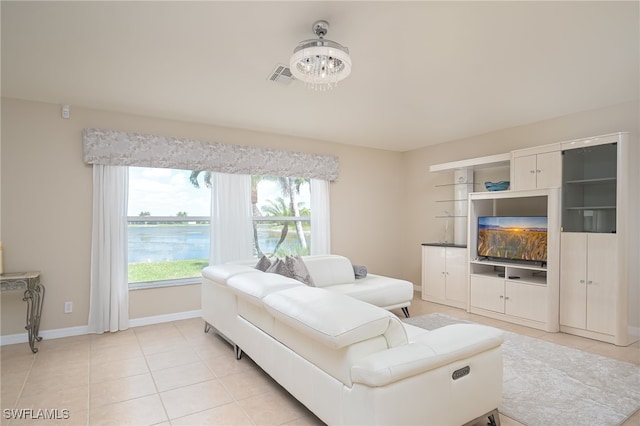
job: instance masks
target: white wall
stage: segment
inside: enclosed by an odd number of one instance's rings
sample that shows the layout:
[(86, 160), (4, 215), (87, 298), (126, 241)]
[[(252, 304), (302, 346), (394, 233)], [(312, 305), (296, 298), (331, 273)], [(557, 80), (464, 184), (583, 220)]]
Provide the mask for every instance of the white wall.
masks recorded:
[[(393, 275), (400, 275), (401, 237), (397, 212), (403, 203), (402, 186), (402, 154), (276, 135), (86, 109), (71, 106), (71, 120), (62, 120), (59, 105), (2, 99), (2, 148), (1, 227), (7, 271), (40, 270), (46, 290), (41, 330), (52, 330), (86, 325), (88, 315), (92, 193), (92, 168), (82, 162), (82, 128), (92, 127), (287, 150), (336, 155), (340, 162), (340, 180), (331, 184), (332, 251), (348, 256), (356, 262), (368, 265), (372, 272)], [(199, 285), (183, 287), (132, 291), (130, 295), (130, 318), (138, 318), (200, 309)], [(21, 294), (4, 292), (2, 296), (1, 331), (2, 336), (24, 332), (25, 306)], [(63, 314), (64, 301), (73, 301), (74, 311), (70, 314)]]
[[(0, 233), (4, 247), (5, 271), (40, 270), (47, 290), (42, 319), (41, 331), (87, 325), (89, 293), (89, 255), (91, 239), (92, 169), (82, 161), (82, 128), (92, 127), (333, 155), (340, 159), (340, 180), (331, 184), (332, 252), (349, 256), (355, 263), (367, 265), (371, 272), (399, 277), (420, 284), (420, 243), (438, 240), (442, 233), (442, 222), (434, 219), (437, 195), (433, 185), (452, 181), (452, 173), (429, 173), (429, 165), (505, 152), (515, 149), (571, 139), (621, 131), (640, 133), (638, 126), (639, 106), (637, 102), (586, 112), (403, 153), (369, 149), (297, 138), (80, 108), (71, 106), (71, 120), (61, 119), (59, 105), (2, 99), (1, 189)], [(182, 288), (141, 290), (130, 293), (130, 315), (132, 319), (199, 309), (199, 284)], [(1, 336), (24, 332), (25, 306), (20, 294), (4, 292), (1, 297)], [(73, 314), (63, 314), (64, 301), (74, 301)]]
[[(406, 254), (403, 259), (404, 278), (417, 284), (421, 282), (420, 270), (421, 244), (425, 242), (437, 242), (443, 236), (444, 220), (433, 218), (441, 208), (435, 201), (442, 197), (434, 185), (453, 182), (453, 172), (429, 172), (430, 165), (490, 155), (506, 153), (516, 149), (604, 134), (626, 131), (636, 135), (640, 134), (640, 103), (632, 102), (601, 109), (594, 110), (503, 130), (404, 153), (404, 174), (406, 191), (405, 218), (407, 226), (402, 245)], [(485, 170), (476, 173), (476, 183), (496, 179)], [(508, 171), (498, 171), (505, 180), (509, 179)]]

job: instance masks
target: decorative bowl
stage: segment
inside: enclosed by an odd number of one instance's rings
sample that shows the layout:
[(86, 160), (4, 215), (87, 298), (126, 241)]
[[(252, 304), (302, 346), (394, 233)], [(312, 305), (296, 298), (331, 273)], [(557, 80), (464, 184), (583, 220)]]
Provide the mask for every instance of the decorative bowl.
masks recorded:
[(485, 186), (488, 191), (501, 191), (509, 189), (510, 181), (500, 181), (498, 182), (485, 182)]

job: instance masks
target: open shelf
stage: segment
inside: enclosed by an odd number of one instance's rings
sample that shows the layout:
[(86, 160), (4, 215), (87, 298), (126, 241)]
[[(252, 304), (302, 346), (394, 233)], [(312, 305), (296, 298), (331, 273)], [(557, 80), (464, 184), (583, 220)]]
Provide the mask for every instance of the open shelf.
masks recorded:
[(581, 185), (588, 184), (596, 184), (615, 183), (617, 179), (615, 178), (617, 177), (606, 177), (602, 178), (581, 179), (575, 180), (569, 180), (565, 181), (565, 184), (583, 184)]
[(457, 182), (455, 183), (439, 184), (435, 185), (436, 188), (441, 187), (450, 187), (458, 185), (474, 185), (474, 182)]
[(566, 210), (609, 210), (616, 209), (616, 206), (612, 205), (613, 206), (585, 206), (569, 207), (565, 207)]
[(470, 272), (471, 276), (499, 279), (507, 281), (512, 281), (524, 284), (529, 284), (547, 286), (547, 268), (537, 265), (530, 265), (509, 263), (497, 261), (470, 261)]
[(547, 270), (546, 266), (542, 266), (535, 263), (515, 262), (496, 260), (472, 260), (470, 263), (477, 265), (487, 265), (492, 267), (496, 267), (520, 269), (534, 271), (545, 271)]

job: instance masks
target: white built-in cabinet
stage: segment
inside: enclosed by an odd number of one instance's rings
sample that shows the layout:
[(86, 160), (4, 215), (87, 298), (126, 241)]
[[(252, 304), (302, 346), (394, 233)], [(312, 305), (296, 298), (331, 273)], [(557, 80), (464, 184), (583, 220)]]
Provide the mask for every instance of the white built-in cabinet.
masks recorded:
[(625, 132), (562, 143), (563, 154), (562, 219), (561, 253), (560, 326), (561, 331), (624, 346), (640, 340), (640, 226), (638, 221), (640, 197), (638, 163), (640, 159), (640, 148), (637, 141), (632, 141)]
[(467, 284), (468, 280), (467, 269), (467, 247), (458, 247), (450, 245), (435, 245), (422, 244), (422, 299), (429, 301), (466, 309), (468, 289)]
[(600, 334), (599, 339), (612, 341), (616, 331), (616, 309), (618, 280), (617, 253), (617, 235), (613, 234), (591, 233), (567, 233), (561, 234), (561, 266), (562, 282), (560, 288), (560, 327), (566, 331), (582, 334), (586, 331)]
[(561, 149), (561, 145), (558, 143), (538, 147), (514, 151), (512, 152), (511, 185), (511, 190), (524, 190), (560, 187), (562, 174), (561, 169), (562, 162)]
[[(560, 331), (625, 346), (640, 340), (640, 201), (640, 142), (625, 132), (562, 142), (514, 151), (509, 154), (510, 191), (472, 192), (468, 197), (467, 268), (468, 272), (467, 311), (552, 332)], [(480, 259), (477, 255), (477, 217), (482, 216), (518, 216), (546, 215), (548, 219), (548, 251), (546, 264), (536, 265)], [(446, 250), (434, 256), (426, 254), (423, 247), (423, 299), (451, 305), (453, 289), (448, 292)], [(495, 156), (430, 166), (431, 171), (454, 170), (462, 167), (491, 166), (505, 157)]]

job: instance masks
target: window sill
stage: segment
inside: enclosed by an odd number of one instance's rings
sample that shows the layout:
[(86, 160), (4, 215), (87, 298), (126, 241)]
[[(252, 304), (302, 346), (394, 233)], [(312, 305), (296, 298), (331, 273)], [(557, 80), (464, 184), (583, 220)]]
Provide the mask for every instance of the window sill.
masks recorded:
[(128, 284), (128, 288), (130, 291), (147, 289), (156, 288), (168, 287), (181, 286), (188, 285), (201, 284), (201, 277), (194, 277), (190, 278), (186, 278), (154, 281), (131, 283)]

